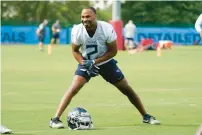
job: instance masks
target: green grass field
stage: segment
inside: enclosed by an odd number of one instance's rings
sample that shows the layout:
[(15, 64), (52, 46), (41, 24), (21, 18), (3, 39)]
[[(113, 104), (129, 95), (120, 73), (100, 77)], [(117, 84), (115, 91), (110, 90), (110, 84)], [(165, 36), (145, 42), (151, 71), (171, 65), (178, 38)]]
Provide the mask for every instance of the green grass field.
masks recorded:
[[(80, 92), (73, 100), (61, 118), (65, 124), (67, 128), (59, 130), (49, 128), (49, 120), (55, 113), (58, 104), (64, 92), (70, 84), (77, 64), (73, 57), (69, 46), (64, 46), (54, 47), (52, 56), (47, 56), (47, 46), (44, 52), (40, 52), (37, 46), (1, 46), (1, 58), (2, 64), (1, 85), (2, 111), (1, 109), (2, 124), (13, 130), (14, 134), (19, 135), (194, 135), (197, 129), (202, 122), (202, 47), (194, 46), (175, 47), (170, 51), (164, 51), (162, 57), (157, 57), (155, 51), (139, 53), (134, 55), (130, 55), (126, 52), (120, 51), (115, 58), (119, 62), (118, 64), (124, 73), (129, 82), (141, 98), (147, 111), (161, 121), (162, 125), (158, 126), (143, 124), (139, 113), (121, 93), (108, 83), (105, 82), (101, 77), (93, 78)], [(79, 131), (72, 131), (68, 130), (66, 122), (66, 117), (69, 110), (78, 106), (87, 109), (91, 115), (95, 126), (95, 130)]]

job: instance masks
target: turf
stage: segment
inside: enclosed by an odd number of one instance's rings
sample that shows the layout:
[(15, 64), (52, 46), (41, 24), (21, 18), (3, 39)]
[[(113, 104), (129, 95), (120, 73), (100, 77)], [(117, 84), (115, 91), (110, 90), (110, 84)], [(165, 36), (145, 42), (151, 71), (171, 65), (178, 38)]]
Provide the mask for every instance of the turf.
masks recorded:
[[(164, 51), (162, 57), (157, 57), (156, 52), (152, 51), (130, 55), (126, 52), (120, 51), (115, 58), (118, 62), (118, 64), (130, 84), (140, 96), (145, 106), (146, 110), (160, 120), (163, 125), (157, 126), (143, 124), (140, 114), (138, 112), (121, 93), (108, 83), (105, 82), (101, 77), (93, 78), (79, 93), (72, 101), (70, 105), (61, 118), (65, 124), (66, 128), (61, 130), (53, 129), (49, 129), (49, 120), (55, 113), (58, 104), (64, 92), (71, 83), (74, 72), (78, 64), (72, 56), (70, 46), (64, 46), (54, 47), (52, 56), (47, 56), (47, 46), (44, 52), (40, 52), (36, 46), (10, 45), (9, 46), (3, 45), (1, 48), (1, 59), (2, 63), (1, 70), (1, 93), (2, 111), (1, 109), (2, 124), (13, 130), (14, 134), (19, 135), (86, 135), (178, 135), (191, 135), (195, 134), (196, 130), (202, 122), (202, 52), (202, 47), (196, 46), (187, 46), (175, 47), (170, 51)], [(91, 115), (95, 126), (95, 130), (81, 131), (71, 131), (67, 129), (66, 117), (69, 110), (78, 106), (87, 109)]]

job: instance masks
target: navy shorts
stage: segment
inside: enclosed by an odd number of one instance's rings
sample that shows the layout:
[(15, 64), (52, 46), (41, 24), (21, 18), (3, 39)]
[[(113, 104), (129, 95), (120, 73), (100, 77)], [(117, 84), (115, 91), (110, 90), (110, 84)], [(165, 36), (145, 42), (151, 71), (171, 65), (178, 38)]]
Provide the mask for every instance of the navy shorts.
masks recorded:
[(125, 38), (130, 41), (130, 40), (133, 41), (135, 39), (131, 38)]
[(58, 39), (60, 35), (59, 33), (53, 33), (53, 36), (52, 37), (56, 39)]
[(38, 38), (40, 42), (44, 42), (45, 35), (39, 35)]
[[(102, 65), (98, 66), (100, 68), (99, 70), (99, 74), (108, 82), (112, 84), (115, 84), (122, 80), (124, 77), (123, 73), (121, 71), (116, 64), (117, 64), (117, 61), (113, 59), (108, 62)], [(84, 77), (88, 82), (91, 78), (92, 77), (88, 75), (86, 71), (82, 70), (84, 69), (82, 65), (79, 64), (77, 69), (75, 73), (75, 75), (78, 75)]]

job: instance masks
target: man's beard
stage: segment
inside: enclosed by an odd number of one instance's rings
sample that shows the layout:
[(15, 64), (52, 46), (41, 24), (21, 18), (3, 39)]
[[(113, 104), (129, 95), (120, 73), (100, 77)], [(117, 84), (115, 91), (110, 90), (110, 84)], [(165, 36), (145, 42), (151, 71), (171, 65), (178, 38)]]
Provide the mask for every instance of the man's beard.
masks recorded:
[(82, 25), (83, 24), (85, 28), (89, 29), (91, 26), (91, 22), (89, 21), (84, 21), (86, 22), (82, 21)]

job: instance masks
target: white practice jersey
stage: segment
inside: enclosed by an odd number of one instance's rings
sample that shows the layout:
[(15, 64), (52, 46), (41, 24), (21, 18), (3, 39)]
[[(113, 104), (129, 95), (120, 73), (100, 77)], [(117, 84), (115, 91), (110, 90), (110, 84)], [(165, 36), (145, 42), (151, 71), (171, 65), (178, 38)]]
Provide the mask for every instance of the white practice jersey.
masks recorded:
[(202, 30), (202, 12), (199, 17), (197, 19), (195, 23), (195, 27), (196, 31), (200, 33)]
[[(74, 26), (72, 30), (71, 37), (72, 43), (76, 45), (81, 46), (81, 50), (82, 56), (86, 59), (95, 59), (100, 57), (104, 55), (107, 50), (107, 43), (110, 43), (116, 40), (117, 36), (111, 24), (108, 23), (103, 21), (97, 21), (97, 28), (93, 37), (90, 37), (87, 32), (83, 24), (81, 24)], [(98, 64), (100, 65), (105, 63), (109, 61), (109, 60), (106, 61)]]
[(125, 26), (124, 30), (125, 32), (125, 37), (128, 38), (134, 38), (134, 35), (136, 31), (136, 28), (135, 24), (131, 23), (127, 23)]

